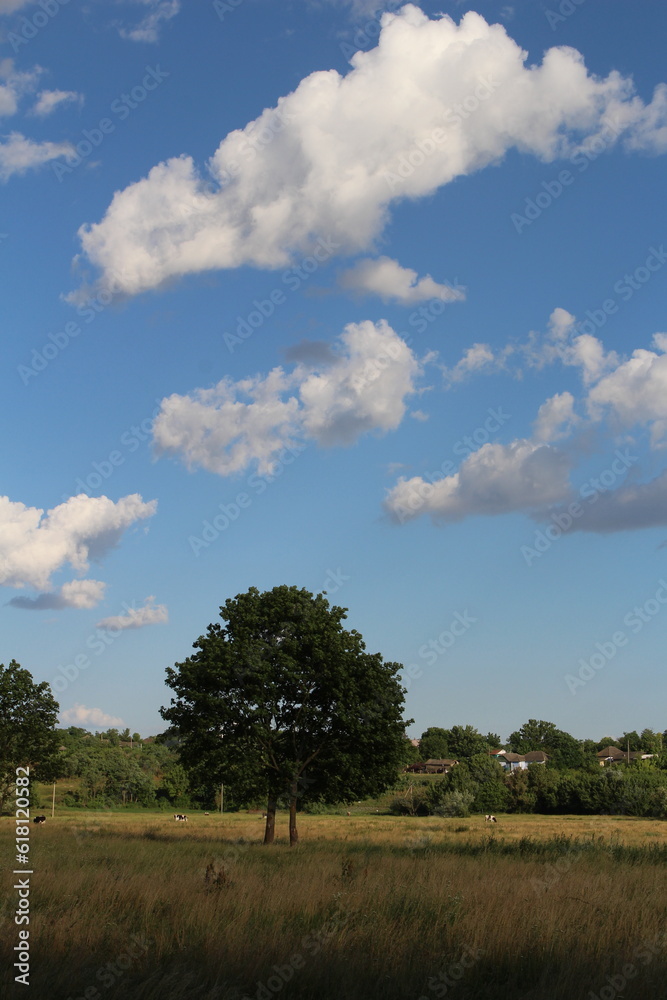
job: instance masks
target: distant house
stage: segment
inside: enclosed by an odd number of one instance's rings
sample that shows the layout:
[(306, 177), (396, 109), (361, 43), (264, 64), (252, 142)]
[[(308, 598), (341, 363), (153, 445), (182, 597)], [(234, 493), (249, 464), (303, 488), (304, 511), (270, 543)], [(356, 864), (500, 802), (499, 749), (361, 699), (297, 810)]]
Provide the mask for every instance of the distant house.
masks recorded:
[(524, 758), (527, 764), (546, 764), (549, 758), (545, 752), (537, 750), (539, 751), (531, 751), (524, 755)]
[(459, 764), (458, 760), (452, 759), (428, 759), (425, 763), (426, 773), (448, 773), (454, 765)]
[(598, 751), (596, 755), (599, 762), (600, 766), (613, 763), (627, 759), (627, 755), (623, 751), (616, 747), (610, 745)]
[(528, 765), (525, 756), (509, 751), (497, 758), (499, 763), (507, 770), (512, 771), (520, 769), (527, 769)]
[(411, 737), (410, 742), (412, 746), (417, 748), (420, 746), (421, 740), (416, 738), (412, 738)]
[(406, 772), (420, 774), (444, 774), (449, 772), (453, 766), (459, 763), (456, 759), (429, 759), (426, 761), (413, 763), (406, 768)]
[(405, 768), (406, 773), (411, 773), (415, 774), (420, 773), (425, 773), (425, 769), (426, 765), (425, 762), (415, 762)]
[(501, 759), (507, 752), (507, 751), (501, 748), (497, 748), (489, 751), (489, 755), (497, 759)]

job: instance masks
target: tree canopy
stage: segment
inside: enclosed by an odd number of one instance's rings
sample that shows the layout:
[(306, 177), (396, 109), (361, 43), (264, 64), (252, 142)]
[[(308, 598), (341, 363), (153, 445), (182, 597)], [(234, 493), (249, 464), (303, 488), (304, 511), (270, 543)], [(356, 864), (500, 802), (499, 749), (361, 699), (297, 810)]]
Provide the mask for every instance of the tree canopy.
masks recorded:
[(276, 806), (283, 799), (289, 803), (291, 845), (298, 841), (296, 816), (298, 800), (345, 801), (377, 793), (392, 785), (405, 754), (404, 692), (398, 679), (402, 664), (384, 661), (380, 653), (367, 654), (361, 633), (343, 628), (347, 609), (330, 605), (324, 595), (285, 585), (260, 593), (257, 587), (226, 601), (219, 611), (223, 624), (214, 623), (193, 643), (196, 653), (167, 671), (167, 683), (177, 695), (161, 713), (178, 733), (180, 755), (186, 766), (211, 779), (264, 791), (268, 800), (265, 842), (273, 842)]
[(36, 685), (29, 671), (20, 667), (13, 659), (7, 667), (0, 663), (0, 812), (14, 784), (17, 766), (30, 767), (32, 779), (49, 780), (58, 774), (58, 737), (55, 729), (59, 708), (46, 681)]

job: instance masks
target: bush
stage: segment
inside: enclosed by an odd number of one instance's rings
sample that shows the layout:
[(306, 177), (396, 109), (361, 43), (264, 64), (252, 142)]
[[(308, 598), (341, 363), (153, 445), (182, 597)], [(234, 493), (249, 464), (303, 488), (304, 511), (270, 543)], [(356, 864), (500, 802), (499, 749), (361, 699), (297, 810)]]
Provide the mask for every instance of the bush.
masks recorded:
[(409, 792), (398, 796), (393, 799), (390, 805), (390, 811), (395, 815), (425, 816), (429, 814), (429, 807), (427, 799), (427, 789), (418, 787)]
[(468, 817), (470, 814), (470, 809), (474, 800), (474, 794), (466, 791), (452, 791), (444, 793), (440, 804), (435, 806), (432, 811), (434, 815), (449, 817)]

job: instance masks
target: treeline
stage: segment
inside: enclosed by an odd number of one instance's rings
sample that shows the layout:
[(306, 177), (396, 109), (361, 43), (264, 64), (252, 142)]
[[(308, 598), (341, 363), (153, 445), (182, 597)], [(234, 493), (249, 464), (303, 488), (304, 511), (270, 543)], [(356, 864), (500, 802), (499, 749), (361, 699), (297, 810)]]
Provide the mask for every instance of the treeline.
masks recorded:
[(498, 734), (490, 732), (483, 736), (473, 725), (455, 726), (450, 728), (430, 727), (422, 735), (419, 746), (411, 750), (411, 761), (434, 759), (460, 759), (483, 753), (488, 754), (491, 750), (502, 749), (523, 755), (531, 751), (544, 751), (549, 758), (548, 768), (585, 768), (598, 763), (596, 753), (609, 746), (613, 746), (625, 752), (662, 755), (663, 747), (667, 748), (667, 732), (661, 733), (646, 727), (640, 734), (636, 730), (624, 732), (620, 737), (604, 736), (598, 740), (589, 739), (579, 740), (549, 721), (530, 719), (504, 742)]
[(415, 815), (467, 816), (473, 813), (492, 813), (601, 814), (667, 818), (667, 757), (663, 754), (655, 761), (640, 760), (601, 767), (598, 762), (589, 768), (551, 768), (547, 765), (533, 764), (526, 769), (507, 772), (493, 759), (483, 752), (463, 760), (438, 780), (403, 777), (401, 790), (390, 805), (394, 814)]
[(59, 742), (58, 777), (75, 785), (64, 793), (62, 801), (65, 806), (102, 807), (125, 805), (135, 805), (147, 807), (189, 807), (196, 790), (190, 787), (188, 776), (179, 759), (177, 749), (159, 737), (142, 740), (138, 732), (130, 736), (129, 729), (122, 733), (115, 729), (92, 734), (81, 728), (72, 726), (66, 729), (56, 730)]

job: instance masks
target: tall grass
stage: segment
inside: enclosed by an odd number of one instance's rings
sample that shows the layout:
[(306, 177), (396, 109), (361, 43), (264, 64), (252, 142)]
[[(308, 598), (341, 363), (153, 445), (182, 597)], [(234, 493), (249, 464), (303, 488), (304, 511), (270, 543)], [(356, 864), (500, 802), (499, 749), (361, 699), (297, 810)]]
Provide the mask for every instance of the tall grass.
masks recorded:
[[(667, 925), (667, 824), (644, 821), (571, 822), (567, 818), (503, 817), (493, 833), (475, 816), (462, 831), (459, 821), (376, 817), (303, 817), (301, 846), (291, 851), (283, 843), (263, 848), (259, 817), (192, 817), (187, 826), (161, 816), (69, 814), (32, 831), (33, 889), (31, 931), (32, 993), (11, 984), (16, 927), (3, 907), (1, 959), (9, 997), (29, 995), (46, 1000), (136, 1000), (233, 1000), (287, 997), (299, 1000), (415, 1000), (445, 996), (460, 1000), (589, 1000), (620, 976), (626, 980), (618, 998), (665, 997), (665, 929)], [(3, 819), (0, 829), (4, 887), (12, 887), (11, 824)], [(637, 974), (628, 979), (622, 969), (630, 963)]]

